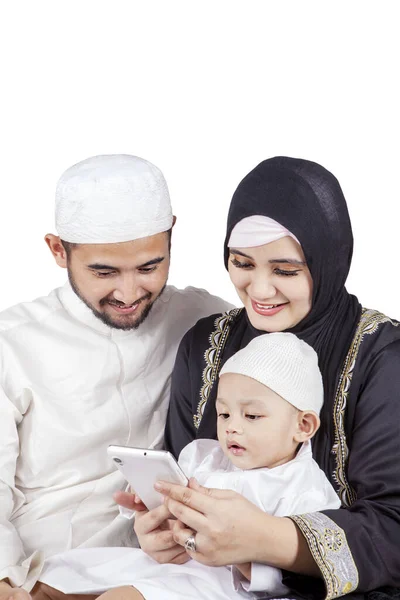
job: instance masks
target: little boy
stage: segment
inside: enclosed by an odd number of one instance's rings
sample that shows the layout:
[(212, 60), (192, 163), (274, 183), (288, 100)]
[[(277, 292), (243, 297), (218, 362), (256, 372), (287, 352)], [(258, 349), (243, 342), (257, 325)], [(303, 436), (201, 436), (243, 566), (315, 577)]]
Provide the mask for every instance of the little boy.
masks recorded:
[[(291, 333), (272, 333), (259, 336), (228, 360), (221, 370), (217, 398), (218, 440), (195, 440), (183, 449), (178, 461), (187, 476), (193, 476), (205, 487), (235, 490), (267, 513), (280, 516), (338, 508), (340, 504), (338, 497), (324, 474), (312, 458), (310, 440), (319, 427), (319, 414), (323, 401), (323, 387), (316, 354), (312, 348)], [(280, 571), (267, 565), (252, 563), (250, 582), (237, 567), (208, 567), (191, 560), (183, 565), (157, 564), (140, 550), (124, 548), (80, 549), (50, 558), (40, 580), (67, 593), (98, 593), (110, 589), (100, 597), (104, 600), (124, 598), (154, 600), (173, 600), (184, 598), (230, 599), (281, 596), (290, 592), (282, 583)], [(134, 586), (119, 591), (119, 586)], [(241, 515), (232, 515), (233, 520)]]

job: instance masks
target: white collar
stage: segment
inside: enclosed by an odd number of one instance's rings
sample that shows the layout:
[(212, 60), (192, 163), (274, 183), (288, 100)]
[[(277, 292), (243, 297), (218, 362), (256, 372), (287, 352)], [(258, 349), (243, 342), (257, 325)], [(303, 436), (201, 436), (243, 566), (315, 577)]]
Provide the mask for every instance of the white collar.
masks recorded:
[(143, 325), (136, 330), (132, 330), (126, 331), (113, 328), (102, 322), (99, 318), (95, 316), (91, 309), (79, 298), (72, 288), (69, 282), (66, 282), (63, 286), (56, 291), (56, 292), (61, 303), (64, 308), (71, 316), (79, 321), (83, 324), (91, 328), (108, 337), (118, 338), (128, 336), (134, 334), (139, 335)]

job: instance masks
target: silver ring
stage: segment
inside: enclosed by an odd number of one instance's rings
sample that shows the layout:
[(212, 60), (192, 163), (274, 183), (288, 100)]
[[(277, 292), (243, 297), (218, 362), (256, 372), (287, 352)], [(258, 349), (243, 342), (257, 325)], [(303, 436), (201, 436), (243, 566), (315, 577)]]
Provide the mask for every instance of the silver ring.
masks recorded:
[(196, 546), (196, 542), (195, 537), (194, 535), (190, 535), (185, 542), (184, 546), (187, 551), (195, 552), (197, 551)]

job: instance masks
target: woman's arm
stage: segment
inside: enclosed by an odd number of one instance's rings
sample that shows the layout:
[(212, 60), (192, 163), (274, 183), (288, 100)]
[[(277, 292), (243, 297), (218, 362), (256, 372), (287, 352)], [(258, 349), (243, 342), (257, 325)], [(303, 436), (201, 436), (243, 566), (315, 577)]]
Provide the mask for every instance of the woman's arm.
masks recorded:
[[(169, 498), (167, 504), (172, 513), (197, 533), (199, 551), (195, 559), (210, 565), (235, 564), (249, 562), (263, 562), (279, 568), (297, 573), (323, 576), (329, 598), (337, 597), (355, 590), (365, 592), (385, 585), (400, 586), (400, 344), (396, 342), (385, 348), (375, 359), (358, 400), (354, 429), (349, 442), (350, 450), (347, 473), (349, 483), (357, 497), (351, 507), (314, 513), (288, 518), (273, 517), (263, 513), (240, 496), (231, 492), (195, 490), (165, 484), (161, 489)], [(182, 543), (187, 532), (181, 531), (177, 540)]]
[(400, 587), (400, 365), (400, 340), (387, 346), (374, 358), (359, 395), (355, 412), (354, 426), (347, 443), (349, 447), (349, 459), (344, 473), (346, 480), (340, 481), (354, 499), (349, 507), (337, 510), (304, 515), (294, 518), (308, 542), (311, 550), (323, 574), (328, 593), (332, 597), (354, 590), (365, 592), (384, 586)]

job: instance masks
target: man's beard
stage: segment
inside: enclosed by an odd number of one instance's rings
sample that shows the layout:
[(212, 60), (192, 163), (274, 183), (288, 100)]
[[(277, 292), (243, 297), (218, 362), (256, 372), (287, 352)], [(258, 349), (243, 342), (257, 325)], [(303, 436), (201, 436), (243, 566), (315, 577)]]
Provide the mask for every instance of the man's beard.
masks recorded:
[[(107, 314), (98, 310), (91, 304), (87, 300), (81, 293), (75, 282), (70, 269), (68, 267), (68, 279), (73, 290), (80, 299), (92, 312), (96, 317), (106, 325), (112, 328), (127, 331), (137, 329), (147, 318), (155, 302), (161, 296), (166, 286), (166, 282), (160, 292), (153, 301), (148, 303), (136, 321), (124, 323), (115, 320)], [(153, 296), (150, 292), (137, 301), (140, 304), (148, 300)], [(108, 303), (108, 298), (104, 298), (100, 301), (100, 305), (104, 305)], [(117, 304), (119, 302), (113, 301)]]

